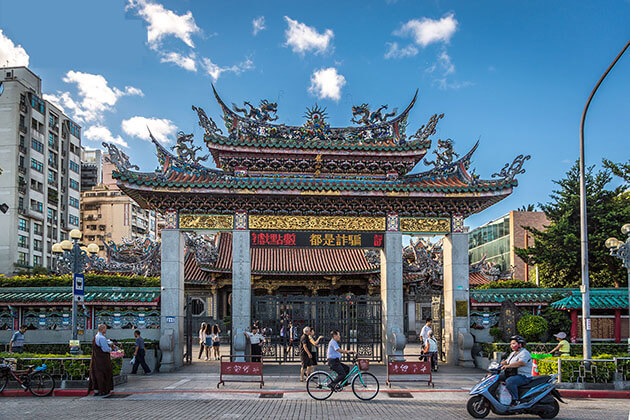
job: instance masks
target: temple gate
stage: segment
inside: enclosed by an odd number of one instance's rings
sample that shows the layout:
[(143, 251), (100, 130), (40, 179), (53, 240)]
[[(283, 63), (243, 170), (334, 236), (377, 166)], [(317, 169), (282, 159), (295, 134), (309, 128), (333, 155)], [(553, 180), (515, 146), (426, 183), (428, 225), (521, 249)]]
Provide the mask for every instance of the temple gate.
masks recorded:
[[(204, 140), (218, 169), (211, 169), (202, 165), (208, 156), (199, 157), (192, 136), (179, 132), (173, 154), (153, 138), (160, 166), (155, 172), (141, 173), (115, 145), (103, 143), (109, 150), (109, 159), (117, 168), (113, 175), (121, 189), (144, 207), (162, 212), (167, 220), (162, 235), (161, 280), (161, 328), (162, 370), (172, 370), (182, 365), (184, 318), (184, 232), (232, 232), (231, 330), (233, 354), (243, 354), (246, 344), (243, 332), (251, 327), (252, 294), (251, 249), (265, 239), (265, 246), (321, 246), (324, 241), (337, 244), (338, 234), (354, 246), (378, 248), (380, 255), (380, 298), (382, 355), (402, 354), (405, 344), (403, 313), (403, 269), (402, 234), (444, 235), (444, 343), (448, 363), (471, 364), (468, 301), (468, 243), (463, 224), (466, 216), (479, 212), (509, 195), (517, 184), (515, 177), (528, 157), (520, 156), (486, 181), (468, 170), (472, 155), (479, 143), (458, 160), (451, 140), (438, 140), (435, 160), (423, 162), (430, 168), (425, 172), (411, 173), (429, 150), (436, 126), (443, 115), (434, 115), (411, 136), (406, 134), (408, 116), (416, 101), (417, 93), (404, 111), (382, 114), (384, 106), (373, 112), (366, 103), (352, 108), (354, 127), (330, 128), (325, 108), (315, 106), (306, 110), (306, 122), (301, 126), (275, 125), (277, 104), (263, 100), (258, 107), (245, 102), (248, 109), (229, 108), (213, 88), (215, 97), (223, 112), (226, 135), (201, 108), (193, 107), (205, 132)], [(300, 242), (309, 239), (318, 234), (322, 243)], [(371, 238), (379, 238), (380, 243), (365, 243)]]

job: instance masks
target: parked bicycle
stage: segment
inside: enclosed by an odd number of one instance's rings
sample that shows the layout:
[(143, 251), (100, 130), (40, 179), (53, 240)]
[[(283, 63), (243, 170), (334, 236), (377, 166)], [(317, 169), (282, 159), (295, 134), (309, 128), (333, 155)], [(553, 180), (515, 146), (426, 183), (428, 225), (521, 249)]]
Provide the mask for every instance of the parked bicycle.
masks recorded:
[(379, 391), (379, 383), (376, 377), (369, 372), (361, 371), (358, 360), (355, 356), (352, 361), (354, 365), (341, 383), (333, 390), (330, 385), (334, 379), (331, 375), (323, 371), (318, 371), (314, 372), (307, 378), (306, 385), (307, 391), (310, 396), (317, 400), (325, 400), (331, 396), (333, 392), (341, 392), (346, 385), (351, 384), (353, 392), (358, 399), (365, 401), (369, 401), (376, 397)]
[(11, 377), (17, 382), (23, 390), (29, 390), (33, 395), (43, 397), (50, 395), (54, 391), (55, 385), (54, 378), (46, 372), (47, 367), (45, 363), (38, 367), (34, 365), (27, 365), (24, 370), (14, 370), (11, 364), (16, 362), (16, 359), (0, 359), (0, 394), (6, 387)]

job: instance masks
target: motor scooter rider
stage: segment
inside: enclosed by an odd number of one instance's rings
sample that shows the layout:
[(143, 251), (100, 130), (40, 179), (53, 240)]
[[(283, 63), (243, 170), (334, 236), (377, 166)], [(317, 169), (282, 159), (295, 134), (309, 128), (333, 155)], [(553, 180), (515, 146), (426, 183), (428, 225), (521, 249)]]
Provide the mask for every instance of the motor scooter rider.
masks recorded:
[[(506, 374), (507, 379), (505, 381), (506, 387), (512, 397), (512, 405), (519, 405), (518, 387), (526, 384), (530, 382), (530, 377), (532, 370), (532, 357), (528, 350), (525, 348), (526, 342), (523, 337), (517, 335), (510, 338), (510, 345), (512, 352), (507, 359), (501, 362), (501, 368)], [(517, 371), (508, 371), (508, 369), (514, 369)]]

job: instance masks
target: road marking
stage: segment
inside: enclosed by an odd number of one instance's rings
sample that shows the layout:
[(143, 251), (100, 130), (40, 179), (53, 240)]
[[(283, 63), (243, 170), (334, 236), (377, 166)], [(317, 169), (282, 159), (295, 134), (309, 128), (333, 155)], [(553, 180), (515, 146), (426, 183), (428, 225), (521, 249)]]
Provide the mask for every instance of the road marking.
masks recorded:
[(175, 383), (164, 388), (165, 389), (174, 389), (181, 385), (182, 385), (190, 381), (190, 379), (183, 379)]

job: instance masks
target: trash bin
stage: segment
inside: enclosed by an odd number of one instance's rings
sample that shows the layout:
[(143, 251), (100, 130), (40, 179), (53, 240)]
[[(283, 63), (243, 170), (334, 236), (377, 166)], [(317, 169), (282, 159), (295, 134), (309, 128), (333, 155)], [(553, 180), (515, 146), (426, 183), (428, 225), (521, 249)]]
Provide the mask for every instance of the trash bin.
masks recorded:
[(539, 376), (538, 365), (538, 361), (539, 359), (543, 359), (553, 357), (553, 355), (551, 354), (537, 353), (533, 353), (531, 354), (532, 358), (532, 376)]

